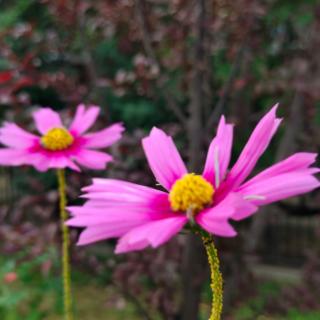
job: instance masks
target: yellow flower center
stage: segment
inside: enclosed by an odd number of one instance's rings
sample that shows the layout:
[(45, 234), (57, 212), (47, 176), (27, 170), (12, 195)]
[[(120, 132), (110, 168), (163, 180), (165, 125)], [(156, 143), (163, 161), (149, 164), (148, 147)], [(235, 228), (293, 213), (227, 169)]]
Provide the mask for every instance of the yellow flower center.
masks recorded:
[(194, 214), (198, 212), (207, 206), (211, 204), (214, 192), (214, 187), (201, 176), (193, 173), (189, 173), (191, 174), (186, 174), (181, 178), (175, 182), (171, 189), (169, 196), (171, 207), (175, 211), (188, 212)]
[(64, 150), (68, 148), (73, 143), (74, 139), (73, 137), (66, 129), (62, 128), (51, 128), (46, 134), (41, 137), (41, 143), (43, 147), (49, 150), (54, 151)]

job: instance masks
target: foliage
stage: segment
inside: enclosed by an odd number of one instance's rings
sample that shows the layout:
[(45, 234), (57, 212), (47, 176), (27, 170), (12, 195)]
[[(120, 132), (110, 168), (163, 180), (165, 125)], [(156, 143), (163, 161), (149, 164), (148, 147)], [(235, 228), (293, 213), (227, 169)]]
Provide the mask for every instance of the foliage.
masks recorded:
[(279, 289), (279, 284), (274, 283), (270, 282), (267, 282), (260, 285), (257, 292), (254, 297), (250, 299), (242, 306), (235, 310), (231, 317), (238, 320), (251, 319), (256, 319), (260, 315), (264, 314), (266, 307), (267, 303), (271, 297), (278, 297), (280, 288)]
[[(54, 248), (50, 248), (49, 252), (36, 257), (30, 260), (25, 253), (2, 258), (1, 263), (0, 276), (1, 280), (0, 295), (0, 317), (4, 320), (17, 320), (23, 318), (29, 320), (47, 319), (52, 320), (61, 319), (62, 315), (62, 296), (61, 279), (59, 275), (60, 268), (58, 261), (59, 258)], [(76, 309), (77, 314), (83, 320), (91, 320), (93, 317), (98, 320), (107, 318), (117, 320), (127, 317), (134, 320), (137, 319), (134, 306), (125, 301), (121, 295), (104, 288), (98, 281), (91, 277), (86, 273), (76, 271), (73, 275), (74, 285), (74, 292), (78, 303)], [(97, 299), (87, 299), (93, 296), (97, 296)]]
[[(22, 317), (28, 320), (33, 320), (42, 319), (48, 315), (50, 310), (60, 311), (61, 297), (60, 278), (52, 273), (51, 263), (56, 263), (56, 254), (51, 249), (49, 252), (41, 255), (31, 260), (25, 260), (27, 255), (23, 254), (15, 257), (6, 258), (1, 264), (0, 276), (2, 280), (0, 299), (0, 313), (1, 319), (8, 320), (16, 320)], [(47, 306), (49, 297), (53, 297), (55, 302), (51, 303), (49, 307)]]

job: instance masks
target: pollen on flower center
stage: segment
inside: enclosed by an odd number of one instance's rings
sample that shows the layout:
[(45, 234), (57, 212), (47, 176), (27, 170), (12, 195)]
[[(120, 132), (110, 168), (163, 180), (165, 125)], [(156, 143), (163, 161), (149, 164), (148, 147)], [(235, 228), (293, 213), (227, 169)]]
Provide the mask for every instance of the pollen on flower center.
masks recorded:
[(66, 129), (62, 128), (51, 128), (46, 134), (41, 137), (41, 143), (43, 147), (49, 150), (54, 151), (64, 150), (68, 148), (73, 143), (74, 139), (73, 137)]
[(193, 214), (198, 212), (207, 206), (211, 204), (214, 192), (214, 187), (201, 176), (193, 173), (185, 174), (185, 175), (174, 183), (170, 192), (169, 197), (171, 208), (175, 211), (186, 212), (191, 209)]

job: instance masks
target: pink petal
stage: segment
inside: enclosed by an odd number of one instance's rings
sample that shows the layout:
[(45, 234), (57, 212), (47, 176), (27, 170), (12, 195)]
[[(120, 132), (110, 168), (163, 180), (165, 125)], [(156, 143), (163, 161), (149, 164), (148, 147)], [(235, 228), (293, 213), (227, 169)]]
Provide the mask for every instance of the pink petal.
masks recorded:
[(73, 170), (79, 172), (81, 171), (79, 167), (70, 159), (68, 159), (67, 166), (68, 167)]
[(118, 203), (113, 203), (113, 206), (96, 206), (86, 205), (78, 207), (68, 207), (67, 210), (72, 214), (73, 218), (69, 219), (66, 224), (75, 227), (87, 227), (86, 231), (82, 233), (78, 244), (86, 244), (100, 240), (106, 239), (112, 237), (122, 236), (123, 234), (128, 232), (132, 229), (139, 226), (153, 221), (154, 217), (160, 218), (169, 217), (168, 213), (159, 211), (159, 208), (150, 206), (141, 206), (126, 200), (124, 204), (118, 205)]
[(258, 211), (258, 207), (249, 201), (245, 200), (242, 195), (243, 194), (239, 194), (235, 193), (236, 197), (233, 199), (234, 203), (233, 204), (235, 208), (234, 214), (233, 214), (231, 219), (237, 221), (239, 221), (249, 217)]
[(199, 223), (203, 229), (204, 229), (208, 232), (214, 235), (224, 237), (233, 237), (237, 235), (237, 233), (231, 225), (226, 221), (217, 221), (202, 217)]
[(107, 163), (113, 160), (111, 156), (107, 154), (102, 152), (85, 149), (82, 149), (73, 157), (79, 164), (87, 168), (100, 170), (105, 168)]
[(136, 250), (140, 250), (145, 248), (150, 245), (154, 248), (159, 246), (168, 241), (172, 237), (179, 232), (186, 223), (187, 219), (184, 215), (178, 216), (151, 222), (148, 223), (139, 227), (135, 228), (124, 235), (118, 242), (115, 252), (118, 254)]
[(249, 182), (238, 190), (243, 194), (246, 199), (251, 199), (251, 202), (259, 206), (271, 203), (279, 200), (298, 195), (309, 192), (319, 187), (320, 185), (319, 181), (312, 175), (319, 170), (312, 168), (294, 172), (286, 173), (255, 181)]
[(42, 108), (32, 113), (38, 131), (42, 134), (48, 133), (46, 132), (52, 128), (56, 128), (63, 127), (63, 125), (61, 121), (61, 119), (58, 113), (49, 108)]
[(223, 115), (220, 120), (218, 128), (216, 137), (212, 141), (209, 148), (205, 165), (203, 176), (217, 188), (226, 175), (227, 169), (229, 165), (231, 154), (232, 145), (233, 137), (233, 125), (227, 124)]
[(119, 206), (109, 207), (94, 207), (87, 205), (89, 206), (73, 207), (68, 207), (67, 209), (72, 215), (74, 217), (70, 219), (65, 223), (69, 226), (78, 227), (86, 227), (86, 229), (81, 235), (78, 244), (82, 245), (114, 237), (119, 237), (126, 233), (132, 229), (148, 222), (152, 220), (150, 213), (152, 213), (152, 209), (145, 208), (145, 210), (141, 210), (138, 206), (125, 206), (117, 207)]
[(14, 149), (0, 149), (0, 165), (10, 165), (14, 166), (25, 165), (31, 165), (39, 171), (44, 172), (51, 168), (55, 169), (60, 168), (66, 168), (68, 167), (76, 171), (80, 171), (79, 167), (70, 160), (67, 156), (61, 155), (51, 154), (47, 154), (39, 152), (34, 152), (30, 150)]
[(117, 123), (103, 130), (88, 134), (83, 137), (85, 141), (85, 146), (91, 148), (102, 148), (107, 147), (111, 145), (120, 139), (124, 130), (124, 128), (122, 124)]
[(85, 245), (93, 243), (99, 241), (106, 240), (112, 238), (116, 238), (121, 236), (138, 225), (133, 222), (126, 222), (122, 225), (117, 225), (117, 229), (111, 224), (104, 224), (92, 226), (87, 228), (83, 231), (81, 232), (77, 245)]
[(285, 173), (287, 173), (299, 170), (306, 169), (315, 162), (317, 155), (316, 153), (308, 153), (300, 152), (302, 153), (297, 153), (278, 163), (268, 168), (257, 175), (242, 186), (244, 187), (248, 184), (255, 183), (264, 179), (279, 175)]
[(131, 207), (136, 206), (135, 207), (142, 212), (145, 211), (151, 212), (149, 214), (156, 219), (159, 215), (162, 217), (169, 215), (172, 215), (172, 210), (171, 210), (167, 195), (157, 196), (153, 197), (153, 200), (147, 198), (143, 199), (137, 196), (130, 194), (121, 194), (114, 192), (110, 193), (97, 193), (89, 194), (82, 196), (89, 199), (84, 206), (97, 207), (108, 208), (117, 205), (119, 208), (131, 206)]
[[(162, 218), (166, 218), (170, 213), (170, 216), (176, 216), (171, 212), (162, 211), (158, 207), (138, 205), (135, 203), (127, 202), (122, 205), (115, 203), (112, 205), (103, 206), (99, 205), (90, 205), (90, 200), (82, 206), (72, 206), (67, 208), (71, 215), (79, 217), (81, 216), (94, 215), (103, 219), (112, 219), (114, 218), (122, 220), (128, 219), (134, 217), (136, 214), (142, 217), (145, 217), (150, 220), (153, 219), (153, 214), (158, 214), (156, 219)], [(85, 226), (84, 224), (80, 226)]]
[[(196, 222), (205, 230), (210, 233), (214, 235), (226, 237), (231, 237), (236, 235), (236, 231), (233, 228), (229, 223), (227, 218), (221, 218), (223, 217), (218, 218), (214, 215), (226, 215), (226, 212), (218, 211), (221, 209), (219, 209), (212, 208), (205, 211), (199, 213), (195, 218)], [(235, 213), (232, 209), (230, 212), (229, 210), (229, 218)]]
[(142, 144), (151, 169), (158, 182), (164, 187), (169, 190), (177, 179), (181, 178), (187, 171), (185, 166), (173, 142), (171, 137), (167, 136), (163, 131), (157, 128), (153, 128), (149, 136), (143, 139)]
[(78, 135), (80, 135), (89, 129), (94, 123), (99, 114), (100, 110), (101, 109), (97, 106), (90, 106), (86, 111), (85, 105), (81, 104), (77, 107), (77, 108), (75, 116), (70, 126), (69, 130)]
[(44, 172), (50, 169), (58, 169), (69, 168), (76, 171), (80, 172), (80, 168), (72, 161), (68, 155), (63, 152), (57, 152), (37, 151), (32, 154), (33, 157), (30, 160), (29, 164), (32, 164), (38, 171), (43, 172)]
[(146, 239), (142, 239), (139, 241), (137, 241), (133, 244), (129, 244), (125, 242), (127, 240), (123, 240), (122, 243), (119, 242), (121, 239), (121, 237), (119, 241), (118, 240), (118, 244), (116, 247), (115, 252), (117, 254), (126, 253), (126, 252), (142, 250), (149, 246), (148, 240)]
[(81, 171), (79, 167), (71, 160), (67, 157), (51, 157), (47, 164), (47, 169), (60, 169), (69, 168), (76, 171), (80, 172)]
[(66, 224), (69, 226), (80, 227), (89, 227), (97, 225), (108, 224), (112, 225), (116, 230), (118, 225), (124, 225), (128, 223), (137, 225), (151, 221), (151, 218), (149, 212), (150, 210), (141, 210), (137, 207), (131, 206), (127, 206), (117, 207), (117, 206), (105, 208), (99, 207), (79, 206), (81, 207), (68, 207), (67, 209), (73, 216), (73, 218), (69, 219)]
[(109, 179), (93, 179), (96, 180), (103, 180), (100, 182), (108, 182), (103, 185), (95, 183), (91, 186), (84, 188), (89, 192), (82, 197), (89, 199), (84, 205), (84, 211), (86, 207), (93, 208), (103, 208), (104, 211), (114, 212), (114, 207), (117, 206), (117, 210), (125, 210), (127, 216), (130, 212), (137, 212), (145, 214), (151, 219), (162, 219), (173, 215), (168, 198), (168, 194), (154, 189), (120, 181)]
[(26, 150), (18, 149), (12, 149), (9, 148), (5, 149), (0, 149), (0, 165), (14, 166), (18, 166), (26, 164), (29, 164), (30, 160), (29, 154)]
[(246, 179), (253, 169), (261, 155), (263, 154), (269, 144), (281, 121), (280, 119), (276, 118), (276, 114), (277, 104), (263, 117), (254, 130), (249, 139), (247, 143), (239, 157), (237, 161), (229, 173), (223, 188), (228, 190), (232, 190), (236, 188)]
[(5, 145), (9, 147), (21, 149), (26, 149), (34, 145), (39, 139), (40, 138), (24, 130), (15, 124), (13, 123), (8, 123), (8, 122), (4, 124), (4, 125), (0, 130), (0, 142)]
[(83, 189), (88, 192), (82, 197), (89, 199), (84, 205), (82, 209), (78, 208), (77, 213), (90, 209), (96, 208), (98, 209), (103, 208), (104, 212), (115, 212), (114, 206), (118, 206), (116, 210), (121, 210), (125, 211), (127, 215), (132, 212), (137, 212), (145, 214), (151, 219), (162, 219), (173, 215), (168, 198), (168, 194), (164, 192), (150, 188), (123, 181), (110, 179), (94, 179), (92, 185)]
[(116, 203), (119, 205), (124, 204), (131, 203), (155, 207), (164, 209), (170, 212), (170, 205), (168, 199), (168, 194), (164, 192), (151, 188), (120, 180), (96, 178), (97, 179), (93, 179), (93, 184), (82, 189), (88, 193), (83, 196), (84, 197), (92, 200), (96, 200), (97, 204), (99, 200), (105, 206), (109, 204)]
[(153, 188), (152, 188), (125, 181), (113, 179), (98, 178), (94, 178), (92, 185), (83, 188), (82, 190), (88, 192), (106, 192), (113, 191), (121, 193), (126, 192), (138, 195), (142, 197), (146, 197), (150, 196), (168, 194), (164, 192)]
[(239, 220), (243, 219), (253, 214), (257, 209), (257, 207), (248, 201), (244, 200), (242, 195), (237, 193), (229, 193), (223, 200), (213, 207), (203, 211), (196, 215), (195, 219), (197, 223), (207, 231), (211, 233), (216, 235), (229, 237), (237, 235), (232, 226), (228, 223), (228, 219)]

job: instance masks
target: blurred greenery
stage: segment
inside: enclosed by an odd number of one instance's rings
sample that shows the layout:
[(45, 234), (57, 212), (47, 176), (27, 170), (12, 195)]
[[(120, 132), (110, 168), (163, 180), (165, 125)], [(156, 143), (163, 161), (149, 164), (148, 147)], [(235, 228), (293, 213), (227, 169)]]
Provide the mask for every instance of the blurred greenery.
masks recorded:
[[(0, 319), (5, 320), (18, 320), (22, 318), (28, 320), (37, 320), (41, 319), (54, 320), (61, 319), (62, 314), (61, 283), (59, 276), (59, 266), (58, 255), (54, 248), (50, 248), (47, 253), (28, 261), (25, 254), (14, 255), (0, 259), (0, 277), (1, 281), (0, 292)], [(126, 319), (137, 320), (141, 318), (131, 303), (121, 298), (112, 286), (106, 288), (100, 280), (92, 278), (89, 274), (75, 271), (73, 275), (73, 287), (74, 297), (77, 302), (75, 310), (76, 317), (80, 320), (104, 319), (115, 320)], [(276, 297), (280, 290), (281, 282), (268, 281), (259, 285), (257, 293), (254, 297), (246, 301), (236, 308), (231, 315), (233, 320), (319, 320), (320, 312), (302, 312), (298, 310), (290, 309), (286, 316), (265, 315), (265, 303), (272, 296)], [(206, 320), (210, 307), (210, 293), (209, 284), (201, 306), (201, 319)], [(49, 262), (49, 268), (44, 271), (44, 266)], [(150, 290), (147, 282), (145, 282), (146, 290)], [(12, 273), (17, 276), (12, 278)]]
[[(26, 254), (11, 255), (10, 257), (1, 257), (0, 262), (0, 320), (21, 320), (21, 318), (28, 320), (37, 320), (41, 319), (56, 320), (61, 319), (62, 315), (62, 292), (58, 256), (54, 248), (49, 248), (48, 253), (26, 260)], [(76, 270), (73, 273), (73, 287), (74, 297), (77, 302), (75, 310), (77, 318), (82, 320), (101, 319), (107, 319), (118, 320), (126, 318), (134, 319), (139, 319), (133, 306), (121, 297), (115, 298), (116, 293), (105, 287), (98, 281), (86, 274)]]
[(8, 320), (17, 320), (23, 317), (28, 320), (33, 320), (42, 319), (49, 314), (46, 305), (50, 296), (53, 303), (50, 309), (58, 312), (61, 308), (61, 289), (59, 276), (50, 272), (46, 275), (39, 272), (40, 266), (57, 258), (53, 248), (46, 253), (29, 260), (24, 260), (27, 256), (21, 253), (17, 256), (5, 257), (1, 257), (0, 266), (0, 276), (1, 280), (0, 295), (0, 313), (1, 319)]

